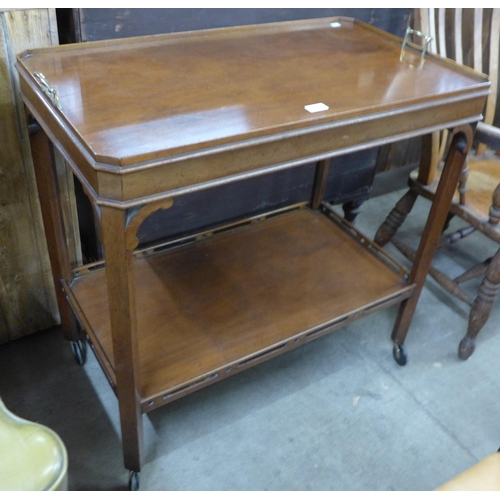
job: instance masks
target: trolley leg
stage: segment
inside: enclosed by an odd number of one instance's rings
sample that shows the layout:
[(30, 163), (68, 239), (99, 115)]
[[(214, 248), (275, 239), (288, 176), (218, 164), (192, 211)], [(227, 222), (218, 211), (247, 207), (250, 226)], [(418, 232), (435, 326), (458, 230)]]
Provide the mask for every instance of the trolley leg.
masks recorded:
[(60, 315), (63, 332), (65, 338), (74, 342), (78, 342), (80, 337), (75, 318), (67, 301), (61, 285), (61, 280), (71, 281), (71, 266), (68, 248), (66, 242), (66, 237), (58, 183), (55, 168), (54, 151), (53, 146), (48, 137), (38, 124), (32, 121), (29, 127), (30, 133), (30, 143), (40, 202), (53, 278), (57, 303)]
[(136, 316), (133, 273), (133, 249), (129, 248), (126, 236), (127, 211), (121, 209), (105, 206), (101, 206), (101, 225), (100, 232), (104, 250), (113, 347), (116, 381), (116, 392), (118, 397), (125, 468), (137, 473), (141, 470), (141, 459), (143, 444), (143, 435), (142, 416), (140, 408), (140, 398), (138, 344), (136, 329), (137, 325)]
[(417, 253), (409, 279), (409, 283), (416, 283), (416, 288), (411, 297), (402, 302), (392, 335), (395, 346), (402, 346), (404, 341), (428, 272), (443, 228), (446, 220), (468, 150), (472, 141), (472, 129), (469, 125), (455, 130), (451, 145), (438, 187)]

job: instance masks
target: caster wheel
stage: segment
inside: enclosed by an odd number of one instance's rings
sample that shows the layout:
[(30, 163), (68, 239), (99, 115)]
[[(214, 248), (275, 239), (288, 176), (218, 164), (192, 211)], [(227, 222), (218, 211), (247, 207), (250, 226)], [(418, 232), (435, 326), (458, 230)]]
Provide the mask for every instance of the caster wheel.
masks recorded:
[(466, 337), (464, 337), (461, 341), (459, 345), (458, 355), (461, 360), (467, 360), (473, 353), (475, 349), (475, 341)]
[(85, 364), (87, 355), (87, 346), (85, 341), (83, 340), (79, 340), (71, 343), (72, 348), (75, 359), (78, 365), (82, 366)]
[(406, 365), (407, 361), (407, 355), (405, 347), (401, 344), (395, 344), (393, 348), (393, 356), (396, 362), (401, 366), (402, 366)]
[(129, 490), (132, 491), (138, 491), (139, 489), (139, 472), (135, 471), (130, 471), (129, 476)]

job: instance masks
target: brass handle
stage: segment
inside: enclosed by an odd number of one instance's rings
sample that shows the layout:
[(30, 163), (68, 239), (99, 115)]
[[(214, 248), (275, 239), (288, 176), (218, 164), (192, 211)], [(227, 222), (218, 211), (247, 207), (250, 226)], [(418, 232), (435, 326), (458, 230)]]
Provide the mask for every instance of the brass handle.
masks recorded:
[(38, 79), (40, 85), (43, 91), (51, 100), (53, 106), (62, 111), (62, 107), (60, 103), (57, 91), (55, 88), (51, 87), (43, 74), (38, 72), (33, 72), (34, 76)]
[(419, 31), (411, 29), (410, 27), (407, 27), (405, 35), (401, 49), (400, 61), (402, 61), (404, 56), (405, 48), (408, 44), (409, 40), (412, 35), (415, 35), (423, 39), (423, 44), (420, 61), (419, 68), (420, 70), (424, 64), (424, 56), (427, 51), (429, 43), (433, 40), (433, 37), (425, 34)]

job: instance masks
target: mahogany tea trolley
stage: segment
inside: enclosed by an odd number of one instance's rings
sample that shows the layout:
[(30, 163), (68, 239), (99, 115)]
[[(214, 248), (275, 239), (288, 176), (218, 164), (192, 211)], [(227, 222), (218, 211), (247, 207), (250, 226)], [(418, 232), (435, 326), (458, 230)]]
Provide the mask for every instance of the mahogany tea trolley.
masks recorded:
[[(187, 394), (317, 338), (366, 315), (400, 302), (400, 309), (392, 334), (395, 358), (402, 366), (407, 360), (403, 344), (478, 121), (490, 88), (486, 77), (437, 56), (425, 54), (420, 47), (350, 18), (319, 19), (170, 34), (39, 49), (20, 54), (17, 65), (29, 122), (32, 152), (63, 329), (81, 363), (84, 359), (84, 343), (88, 341), (118, 398), (125, 467), (130, 470), (130, 487), (137, 490), (142, 448), (142, 415)], [(450, 129), (452, 138), (448, 157), (413, 267), (410, 272), (337, 214), (324, 198), (330, 158), (416, 136), (425, 136), (442, 129)], [(147, 246), (139, 245), (137, 232), (144, 220), (158, 210), (169, 210), (184, 195), (294, 167), (311, 161), (317, 163), (311, 199), (195, 231)], [(61, 153), (93, 204), (105, 260), (73, 268), (70, 263), (54, 165), (54, 146)]]

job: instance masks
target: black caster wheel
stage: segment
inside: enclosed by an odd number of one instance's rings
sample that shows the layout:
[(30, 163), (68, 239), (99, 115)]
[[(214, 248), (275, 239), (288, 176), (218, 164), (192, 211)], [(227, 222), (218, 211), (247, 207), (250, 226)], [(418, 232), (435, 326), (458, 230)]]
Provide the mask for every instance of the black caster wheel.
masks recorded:
[(77, 340), (79, 341), (75, 341), (71, 342), (71, 344), (74, 356), (76, 361), (78, 365), (82, 366), (85, 364), (87, 356), (87, 346), (85, 341), (83, 340)]
[(130, 471), (129, 474), (129, 490), (132, 491), (138, 491), (139, 489), (139, 472), (135, 471)]
[(393, 356), (396, 362), (401, 366), (402, 366), (406, 365), (407, 361), (407, 355), (406, 350), (403, 344), (395, 344), (393, 348)]

